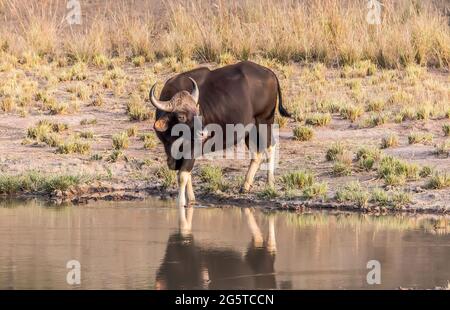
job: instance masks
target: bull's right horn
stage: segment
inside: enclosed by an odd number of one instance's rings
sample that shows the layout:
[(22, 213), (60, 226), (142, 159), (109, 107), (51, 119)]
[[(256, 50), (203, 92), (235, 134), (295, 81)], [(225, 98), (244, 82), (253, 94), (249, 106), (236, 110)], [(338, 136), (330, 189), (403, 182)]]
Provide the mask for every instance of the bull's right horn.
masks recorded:
[(198, 104), (199, 96), (199, 90), (196, 82), (193, 78), (189, 77), (189, 78), (193, 84), (193, 89), (191, 93), (191, 95), (194, 100), (196, 104)]
[(153, 106), (158, 109), (167, 112), (172, 112), (173, 110), (173, 109), (170, 104), (170, 101), (164, 101), (158, 100), (155, 96), (154, 91), (155, 93), (155, 88), (157, 83), (155, 83), (152, 87), (149, 94), (150, 100)]

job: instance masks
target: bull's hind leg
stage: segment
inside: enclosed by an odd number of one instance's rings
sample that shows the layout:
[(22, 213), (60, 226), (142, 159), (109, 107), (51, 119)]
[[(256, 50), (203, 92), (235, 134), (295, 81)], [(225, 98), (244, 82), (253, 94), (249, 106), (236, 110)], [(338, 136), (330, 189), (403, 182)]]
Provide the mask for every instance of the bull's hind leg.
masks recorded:
[(262, 160), (263, 155), (258, 147), (260, 138), (259, 133), (256, 128), (256, 136), (254, 135), (255, 131), (250, 133), (250, 135), (245, 138), (245, 142), (251, 156), (250, 166), (249, 166), (241, 192), (249, 192), (251, 187), (253, 184), (255, 175), (259, 168)]
[(273, 145), (269, 146), (266, 152), (267, 160), (267, 185), (272, 188), (274, 187), (275, 180), (274, 176), (275, 164), (275, 149), (276, 145)]
[(241, 191), (245, 192), (249, 191), (253, 183), (255, 175), (261, 163), (262, 155), (261, 153), (255, 153), (255, 154), (251, 160), (249, 168), (246, 175), (245, 180), (243, 187)]

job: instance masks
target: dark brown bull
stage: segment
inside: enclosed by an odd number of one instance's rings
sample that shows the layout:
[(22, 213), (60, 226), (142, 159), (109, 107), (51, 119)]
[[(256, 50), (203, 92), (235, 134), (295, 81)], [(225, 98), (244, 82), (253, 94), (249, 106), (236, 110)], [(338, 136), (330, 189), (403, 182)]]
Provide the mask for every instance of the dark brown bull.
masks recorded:
[[(203, 127), (209, 124), (217, 124), (226, 132), (225, 125), (230, 124), (241, 124), (245, 126), (252, 124), (258, 126), (262, 124), (267, 124), (267, 135), (263, 137), (258, 134), (257, 151), (253, 154), (243, 187), (244, 192), (249, 190), (262, 159), (262, 154), (266, 152), (268, 163), (268, 185), (273, 187), (274, 177), (274, 145), (272, 137), (272, 129), (278, 97), (278, 109), (281, 115), (286, 117), (290, 116), (283, 106), (280, 85), (276, 75), (269, 69), (248, 61), (213, 70), (206, 68), (200, 68), (174, 76), (166, 82), (161, 92), (159, 100), (155, 96), (155, 83), (150, 92), (150, 101), (157, 108), (154, 128), (165, 149), (168, 167), (173, 170), (178, 170), (179, 192), (179, 205), (186, 205), (185, 193), (187, 188), (187, 197), (189, 202), (196, 201), (192, 187), (191, 173), (195, 160), (195, 156), (191, 159), (174, 159), (171, 153), (172, 144), (179, 137), (171, 135), (171, 129), (177, 124), (187, 124), (190, 128), (194, 128), (194, 117), (201, 115)], [(224, 143), (229, 140), (224, 137), (223, 149), (231, 146)], [(245, 138), (247, 146), (249, 146), (248, 134)], [(234, 144), (241, 142), (235, 140)]]

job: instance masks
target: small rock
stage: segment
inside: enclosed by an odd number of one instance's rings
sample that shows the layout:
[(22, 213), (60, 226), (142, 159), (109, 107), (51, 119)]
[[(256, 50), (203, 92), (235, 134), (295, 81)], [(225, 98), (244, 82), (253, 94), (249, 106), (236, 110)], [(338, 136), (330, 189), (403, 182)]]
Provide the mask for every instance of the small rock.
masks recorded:
[(63, 199), (67, 200), (71, 200), (71, 199), (74, 195), (75, 194), (71, 191), (73, 190), (65, 190), (67, 191), (63, 191), (62, 194)]
[(78, 193), (80, 195), (87, 194), (89, 191), (90, 187), (86, 184), (83, 184), (76, 187), (77, 194)]

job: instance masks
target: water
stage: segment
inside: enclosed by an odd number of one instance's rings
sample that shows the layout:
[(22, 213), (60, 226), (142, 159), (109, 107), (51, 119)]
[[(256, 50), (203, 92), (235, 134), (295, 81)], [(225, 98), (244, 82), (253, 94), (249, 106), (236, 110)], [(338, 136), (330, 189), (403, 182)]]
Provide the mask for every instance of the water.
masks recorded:
[[(401, 287), (424, 288), (446, 286), (450, 277), (450, 233), (449, 218), (436, 216), (382, 216), (378, 217), (358, 214), (333, 214), (322, 212), (299, 214), (286, 212), (266, 213), (256, 210), (233, 208), (202, 208), (188, 209), (180, 213), (173, 203), (155, 200), (122, 203), (101, 202), (80, 206), (55, 207), (36, 202), (0, 203), (0, 289), (135, 289), (220, 288), (239, 289), (268, 288), (299, 289), (388, 289)], [(66, 280), (67, 262), (75, 259), (81, 263), (81, 285), (69, 285)], [(366, 266), (369, 260), (378, 260), (381, 265), (381, 285), (367, 285), (366, 275), (370, 271)]]

